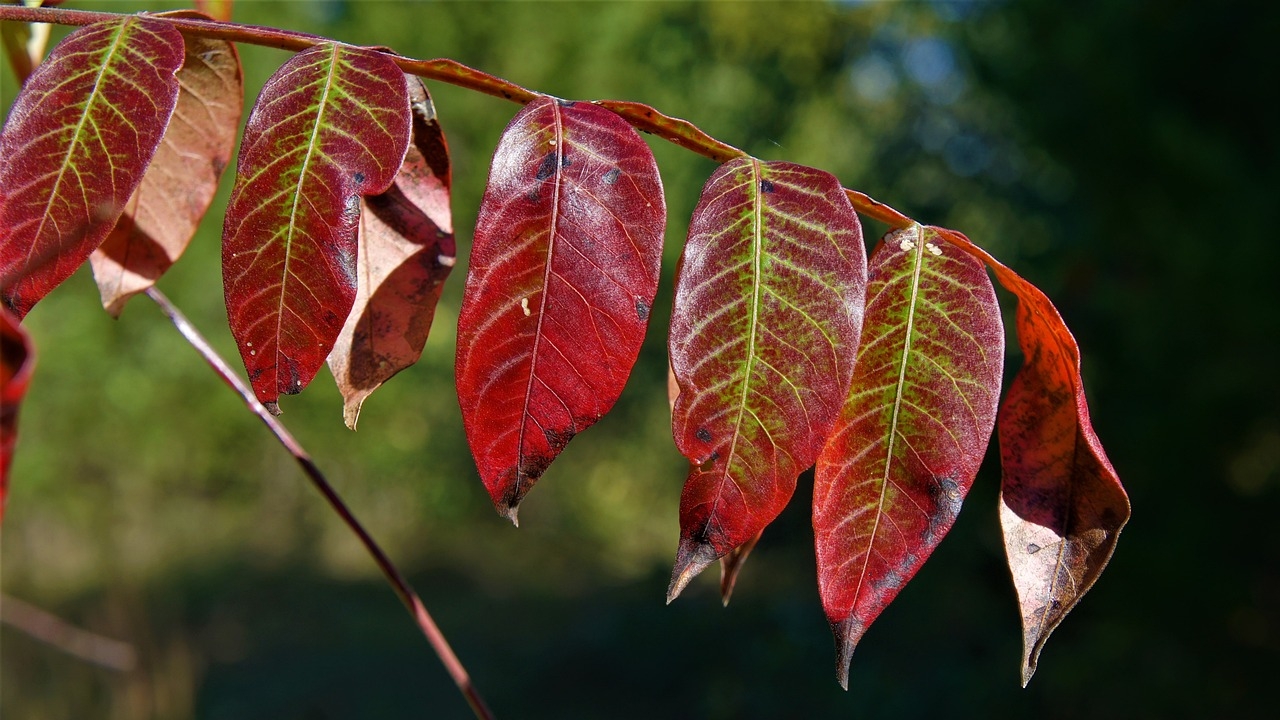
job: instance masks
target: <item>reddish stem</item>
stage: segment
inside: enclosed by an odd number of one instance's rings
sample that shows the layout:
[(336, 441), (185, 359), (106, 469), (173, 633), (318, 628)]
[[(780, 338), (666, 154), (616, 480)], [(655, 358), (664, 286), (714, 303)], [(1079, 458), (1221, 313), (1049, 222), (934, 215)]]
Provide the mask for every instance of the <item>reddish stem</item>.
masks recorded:
[(307, 453), (282, 423), (268, 411), (245, 382), (240, 379), (200, 333), (160, 290), (152, 286), (145, 293), (156, 303), (188, 342), (204, 359), (224, 382), (239, 394), (247, 407), (262, 421), (297, 462), (313, 485), (365, 547), (414, 619), (477, 717), (483, 720), (492, 720), (493, 715), (474, 686), (467, 672), (417, 594), (393, 563), (355, 517)]

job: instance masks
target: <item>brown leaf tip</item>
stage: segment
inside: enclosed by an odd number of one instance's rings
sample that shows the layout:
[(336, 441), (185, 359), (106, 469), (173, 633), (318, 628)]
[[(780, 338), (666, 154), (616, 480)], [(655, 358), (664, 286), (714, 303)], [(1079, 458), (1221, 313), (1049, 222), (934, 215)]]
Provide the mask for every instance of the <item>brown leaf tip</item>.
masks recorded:
[(673, 570), (672, 580), (669, 585), (666, 602), (670, 604), (681, 593), (691, 580), (707, 567), (718, 560), (720, 556), (710, 543), (702, 540), (682, 537), (678, 550)]
[(837, 655), (836, 662), (836, 670), (837, 680), (843, 690), (848, 691), (848, 686), (852, 656), (857, 644), (865, 632), (866, 628), (864, 624), (852, 616), (842, 621), (832, 623), (832, 630), (835, 637)]

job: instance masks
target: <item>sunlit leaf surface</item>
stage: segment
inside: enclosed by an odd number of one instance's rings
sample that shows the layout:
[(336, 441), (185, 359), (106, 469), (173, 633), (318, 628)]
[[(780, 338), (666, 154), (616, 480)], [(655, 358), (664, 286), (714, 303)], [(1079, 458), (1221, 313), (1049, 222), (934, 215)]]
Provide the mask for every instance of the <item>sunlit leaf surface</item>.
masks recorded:
[(357, 290), (357, 239), (361, 196), (380, 193), (392, 185), (410, 142), (409, 102), (403, 72), (384, 53), (327, 42), (297, 54), (274, 73), (262, 90), (246, 127), (223, 233), (223, 281), (230, 325), (257, 397), (274, 410), (278, 395), (301, 392), (325, 362), (350, 312)]
[(917, 225), (887, 234), (870, 259), (866, 318), (850, 395), (816, 465), (813, 511), (819, 586), (824, 609), (837, 637), (837, 677), (846, 688), (851, 654), (866, 630), (918, 570), (952, 526), (981, 463), (994, 426), (1000, 387), (1004, 345), (1003, 328), (994, 290), (982, 262), (940, 240), (935, 232)]
[(89, 25), (69, 35), (31, 75), (15, 102), (0, 138), (0, 299), (20, 320), (41, 298), (72, 274), (103, 240), (119, 218), (157, 148), (176, 103), (179, 87), (175, 74), (183, 62), (183, 36), (165, 22), (134, 15), (117, 21)]
[(860, 224), (838, 181), (828, 173), (794, 164), (743, 158), (724, 163), (708, 180), (694, 214), (678, 274), (670, 338), (671, 365), (679, 390), (673, 409), (673, 432), (677, 446), (691, 463), (681, 499), (681, 538), (668, 598), (673, 599), (696, 573), (754, 538), (777, 516), (794, 492), (797, 475), (813, 463), (848, 391), (863, 315), (866, 267)]
[(651, 151), (635, 130), (611, 112), (587, 103), (570, 103), (543, 96), (520, 111), (506, 129), (496, 151), (478, 220), (458, 329), (457, 386), (467, 436), (482, 479), (498, 511), (515, 521), (520, 501), (567, 443), (609, 411), (621, 392), (641, 346), (657, 286), (666, 213), (659, 175)]

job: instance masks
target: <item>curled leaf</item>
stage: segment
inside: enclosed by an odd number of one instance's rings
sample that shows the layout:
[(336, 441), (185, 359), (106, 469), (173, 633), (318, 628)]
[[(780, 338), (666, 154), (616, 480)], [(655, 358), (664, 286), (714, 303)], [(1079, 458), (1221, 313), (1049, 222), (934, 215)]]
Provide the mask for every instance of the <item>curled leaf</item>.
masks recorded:
[(934, 231), (916, 225), (887, 234), (869, 262), (868, 306), (851, 391), (816, 466), (813, 511), (819, 586), (824, 609), (837, 638), (837, 679), (846, 689), (852, 652), (866, 630), (915, 574), (951, 528), (982, 461), (995, 422), (1003, 358), (1003, 328), (994, 289), (981, 262), (942, 242)]
[[(237, 51), (231, 42), (185, 34), (185, 60), (177, 75), (180, 86), (176, 108), (153, 159), (116, 226), (89, 259), (105, 310), (118, 317), (128, 299), (152, 286), (183, 253), (212, 202), (221, 174), (229, 162), (243, 106), (243, 78)], [(161, 17), (205, 17), (190, 11), (178, 11)]]
[(657, 286), (666, 210), (656, 163), (645, 141), (622, 119), (598, 106), (540, 97), (522, 109), (508, 125), (496, 150), (477, 224), (458, 328), (457, 387), (466, 433), (482, 479), (498, 512), (516, 522), (518, 504), (568, 442), (604, 415), (618, 399), (640, 350)]
[(409, 103), (403, 72), (382, 52), (326, 42), (292, 56), (266, 83), (248, 120), (223, 231), (223, 280), (230, 325), (258, 399), (276, 412), (278, 395), (300, 393), (325, 362), (350, 312), (357, 289), (357, 238), (361, 196), (381, 193), (391, 185), (402, 164), (410, 140)]
[(948, 241), (991, 264), (1000, 283), (1018, 297), (1017, 334), (1025, 361), (1011, 384), (999, 412), (997, 423), (1003, 472), (999, 511), (1006, 553), (1020, 605), (1024, 639), (1021, 676), (1024, 687), (1030, 681), (1047, 638), (1096, 581), (1114, 551), (1121, 530), (1131, 514), (1128, 498), (1092, 427), (1082, 381), (1078, 345), (1056, 309), (1044, 293), (954, 231), (939, 230)]
[(792, 495), (798, 474), (813, 463), (849, 389), (863, 313), (866, 268), (860, 223), (837, 180), (828, 173), (794, 164), (742, 158), (724, 163), (708, 180), (695, 211), (677, 277), (670, 340), (671, 365), (679, 388), (673, 411), (673, 432), (677, 446), (691, 465), (680, 501), (681, 538), (667, 600), (671, 601), (706, 566), (752, 540), (778, 515)]
[(0, 300), (21, 320), (34, 304), (73, 273), (100, 244), (116, 222), (154, 154), (175, 107), (179, 86), (175, 75), (183, 61), (183, 36), (167, 22), (131, 15), (120, 20), (89, 25), (70, 34), (32, 74), (20, 92), (0, 138)]
[(362, 199), (357, 266), (358, 285), (354, 305), (327, 361), (344, 399), (344, 420), (354, 431), (363, 400), (393, 375), (417, 362), (426, 342), (443, 285), (456, 260), (450, 203), (451, 170), (447, 145), (425, 86), (416, 78), (406, 77), (412, 114), (412, 142), (394, 182), (388, 191)]

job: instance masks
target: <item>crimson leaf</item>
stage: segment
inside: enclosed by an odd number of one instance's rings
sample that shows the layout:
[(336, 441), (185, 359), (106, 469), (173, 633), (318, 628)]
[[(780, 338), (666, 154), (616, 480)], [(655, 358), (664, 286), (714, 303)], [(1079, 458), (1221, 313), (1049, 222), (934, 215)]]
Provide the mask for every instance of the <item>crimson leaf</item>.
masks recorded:
[(638, 355), (657, 286), (666, 213), (658, 169), (648, 146), (625, 121), (598, 106), (540, 97), (521, 110), (506, 128), (496, 150), (478, 219), (458, 328), (457, 387), (467, 436), (482, 478), (498, 511), (516, 523), (518, 504), (570, 439), (602, 417), (615, 403)]
[(863, 314), (866, 267), (860, 224), (838, 181), (828, 173), (794, 164), (741, 158), (724, 163), (710, 178), (695, 209), (677, 277), (670, 341), (671, 364), (679, 389), (673, 412), (673, 432), (678, 448), (692, 463), (680, 502), (681, 538), (668, 597), (670, 602), (700, 570), (756, 537), (779, 513), (792, 495), (798, 474), (814, 462), (848, 392)]
[(35, 361), (34, 349), (28, 335), (14, 316), (0, 306), (0, 519), (3, 519), (10, 469), (17, 437), (17, 423), (20, 404), (29, 384)]
[(354, 306), (327, 362), (343, 395), (345, 423), (354, 430), (363, 401), (387, 379), (418, 361), (424, 347), (443, 285), (456, 260), (450, 205), (451, 172), (448, 150), (429, 95), (419, 79), (406, 77), (412, 110), (413, 140), (394, 184), (385, 192), (362, 199), (357, 266), (358, 286)]
[[(152, 286), (185, 250), (213, 199), (220, 176), (229, 162), (243, 106), (243, 86), (240, 60), (232, 42), (185, 34), (185, 61), (177, 76), (181, 87), (174, 114), (153, 159), (116, 226), (89, 259), (106, 310), (118, 317), (128, 299)], [(164, 17), (206, 17), (191, 10), (160, 14)]]
[(179, 32), (163, 21), (136, 16), (87, 26), (69, 35), (31, 75), (15, 102), (0, 140), (0, 299), (19, 319), (84, 262), (115, 224), (153, 156), (175, 106), (179, 87), (175, 74), (183, 62), (183, 39)]
[(1003, 358), (1003, 328), (994, 290), (981, 262), (940, 241), (935, 231), (915, 225), (889, 233), (871, 256), (865, 326), (850, 395), (816, 466), (813, 511), (820, 595), (837, 640), (839, 682), (846, 688), (852, 651), (868, 627), (913, 576), (951, 528), (980, 465), (995, 422)]
[(1024, 637), (1021, 677), (1024, 686), (1030, 681), (1047, 638), (1098, 579), (1113, 553), (1120, 533), (1131, 513), (1128, 498), (1092, 427), (1081, 375), (1079, 347), (1057, 310), (1044, 293), (954, 231), (940, 230), (949, 241), (989, 263), (1000, 282), (1018, 297), (1017, 334), (1025, 361), (1009, 388), (997, 419), (1003, 474), (1000, 502), (1000, 515), (1006, 553), (1019, 601)]
[(324, 363), (352, 307), (356, 293), (357, 236), (361, 195), (382, 193), (391, 185), (403, 161), (409, 142), (409, 103), (403, 73), (387, 55), (376, 51), (327, 42), (296, 54), (271, 76), (259, 96), (246, 126), (223, 234), (224, 289), (230, 325), (257, 397), (275, 412), (278, 395), (301, 392)]

